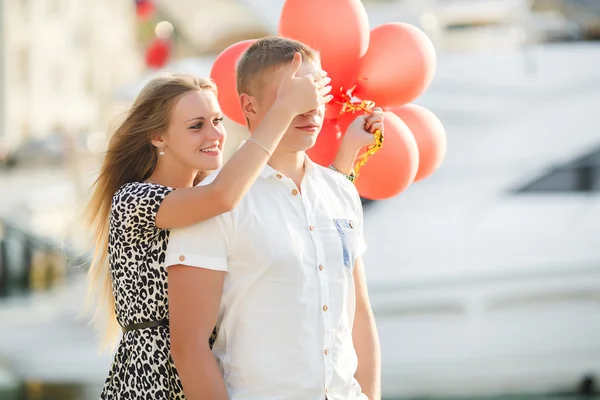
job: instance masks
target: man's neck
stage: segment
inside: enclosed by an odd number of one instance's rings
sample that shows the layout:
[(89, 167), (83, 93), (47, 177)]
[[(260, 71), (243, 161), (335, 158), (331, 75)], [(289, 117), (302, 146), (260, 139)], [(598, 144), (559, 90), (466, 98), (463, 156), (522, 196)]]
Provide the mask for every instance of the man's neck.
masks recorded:
[(294, 181), (299, 189), (304, 177), (305, 167), (305, 152), (283, 152), (275, 151), (267, 164)]

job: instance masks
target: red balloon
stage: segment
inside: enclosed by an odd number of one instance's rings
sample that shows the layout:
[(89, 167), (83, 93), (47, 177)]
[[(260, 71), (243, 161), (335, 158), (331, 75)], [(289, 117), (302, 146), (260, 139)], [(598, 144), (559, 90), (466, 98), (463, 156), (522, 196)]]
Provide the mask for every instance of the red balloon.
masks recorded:
[(244, 51), (246, 51), (256, 40), (244, 40), (228, 47), (219, 54), (214, 63), (211, 70), (210, 75), (215, 82), (218, 88), (219, 98), (219, 103), (224, 114), (232, 120), (242, 125), (246, 125), (246, 120), (241, 108), (237, 90), (236, 75), (236, 65), (237, 61)]
[(141, 19), (145, 21), (149, 19), (154, 15), (155, 9), (154, 4), (150, 1), (139, 1), (141, 2), (136, 2), (136, 15)]
[(369, 158), (366, 164), (360, 169), (358, 178), (354, 181), (361, 197), (372, 200), (380, 200), (390, 198), (397, 195), (406, 189), (414, 181), (419, 165), (419, 154), (417, 144), (407, 125), (398, 117), (394, 114), (386, 111), (384, 115), (385, 132), (383, 146), (379, 151)]
[(339, 125), (334, 120), (326, 119), (319, 134), (315, 145), (310, 149), (306, 151), (307, 154), (311, 160), (320, 165), (327, 167), (332, 164), (339, 149), (342, 136)]
[(419, 29), (411, 25), (403, 23), (387, 23), (374, 28), (371, 33), (369, 49), (361, 61), (361, 66), (357, 83), (356, 96), (364, 100), (372, 100), (379, 106), (384, 107), (397, 106), (408, 103), (423, 93), (431, 83), (435, 72), (436, 62), (436, 56), (434, 46), (428, 37)]
[(419, 168), (414, 181), (419, 181), (431, 175), (441, 164), (445, 156), (447, 149), (447, 137), (443, 126), (440, 120), (430, 111), (424, 107), (413, 104), (409, 104), (404, 106), (388, 109), (402, 119), (402, 120), (410, 129), (416, 141), (419, 151)]
[(335, 94), (342, 87), (348, 90), (353, 84), (356, 79), (360, 65), (360, 58), (366, 53), (369, 43), (369, 26), (366, 12), (360, 0), (286, 0), (280, 19), (279, 28), (279, 34), (305, 43), (320, 52), (322, 66), (332, 80), (332, 87)]
[(154, 39), (149, 46), (146, 51), (146, 65), (150, 68), (160, 69), (165, 66), (169, 59), (170, 55), (170, 43), (166, 40), (158, 39)]
[(335, 98), (329, 103), (327, 104), (325, 112), (325, 117), (326, 119), (330, 119), (335, 121), (339, 121), (340, 119), (341, 114), (342, 104), (338, 102), (337, 103)]

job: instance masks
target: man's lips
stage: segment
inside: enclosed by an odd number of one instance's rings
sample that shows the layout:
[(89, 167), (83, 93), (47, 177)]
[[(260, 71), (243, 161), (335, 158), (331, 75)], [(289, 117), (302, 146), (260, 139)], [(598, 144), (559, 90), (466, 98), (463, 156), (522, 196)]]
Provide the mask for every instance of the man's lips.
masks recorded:
[(305, 124), (296, 126), (297, 129), (308, 131), (313, 131), (319, 128), (319, 126), (320, 125), (311, 123), (312, 124)]

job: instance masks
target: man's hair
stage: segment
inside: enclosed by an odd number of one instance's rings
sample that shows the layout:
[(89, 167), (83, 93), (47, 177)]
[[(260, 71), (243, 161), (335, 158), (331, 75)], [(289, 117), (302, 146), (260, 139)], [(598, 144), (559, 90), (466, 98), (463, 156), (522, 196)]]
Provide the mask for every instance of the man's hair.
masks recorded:
[(265, 73), (291, 62), (296, 52), (300, 53), (303, 61), (310, 60), (314, 61), (318, 60), (318, 55), (316, 51), (310, 47), (298, 41), (282, 37), (273, 36), (263, 38), (258, 40), (249, 47), (242, 55), (238, 61), (236, 66), (237, 86), (238, 94), (246, 93), (252, 95), (260, 95), (257, 91), (257, 87), (262, 87), (261, 79)]

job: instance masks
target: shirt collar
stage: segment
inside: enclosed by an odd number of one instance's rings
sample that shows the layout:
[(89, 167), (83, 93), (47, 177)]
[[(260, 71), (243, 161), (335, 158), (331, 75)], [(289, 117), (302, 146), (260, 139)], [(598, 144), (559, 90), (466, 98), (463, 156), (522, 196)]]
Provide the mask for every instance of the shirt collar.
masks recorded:
[[(276, 170), (269, 165), (265, 165), (265, 166), (261, 172), (260, 176), (265, 179), (270, 178), (277, 175), (281, 173)], [(315, 165), (313, 161), (305, 154), (305, 164), (304, 162), (305, 170), (305, 176), (309, 176), (313, 174), (315, 169)]]
[[(260, 174), (261, 178), (267, 179), (276, 176), (280, 173), (269, 165), (265, 165), (263, 169)], [(315, 165), (313, 161), (305, 154), (305, 172), (307, 176), (313, 173), (315, 169)], [(242, 141), (239, 147), (240, 147), (247, 141)]]

